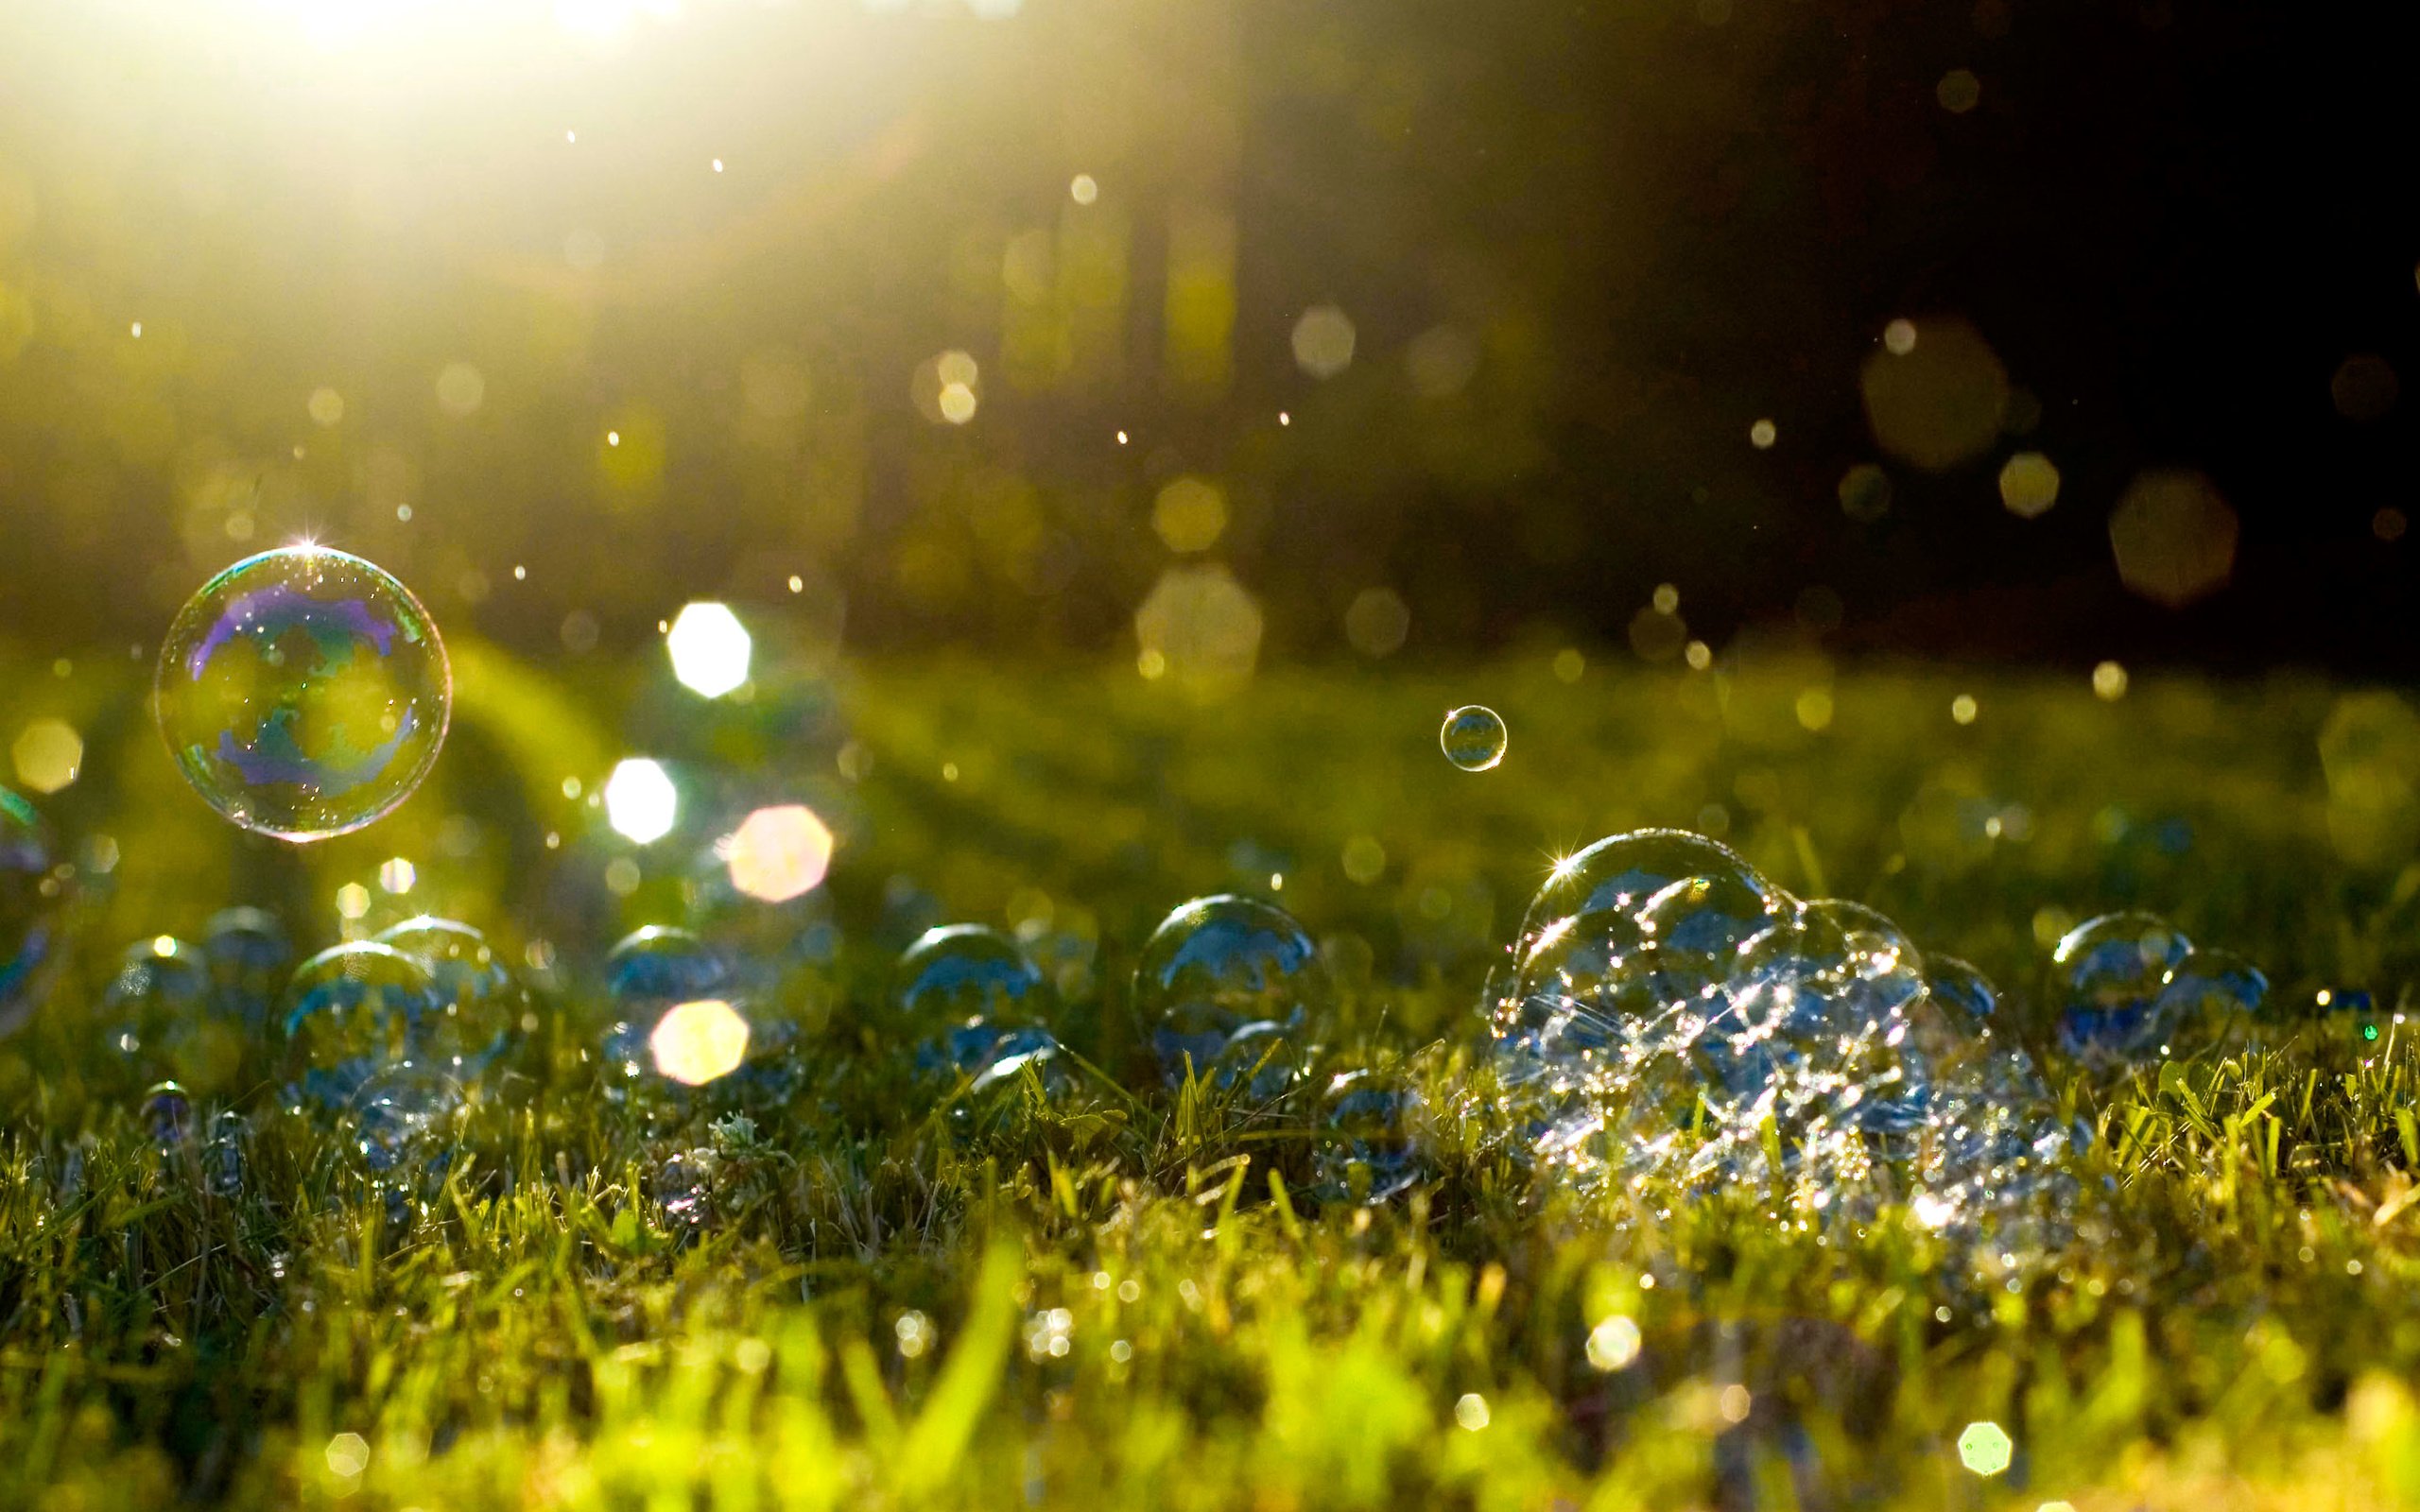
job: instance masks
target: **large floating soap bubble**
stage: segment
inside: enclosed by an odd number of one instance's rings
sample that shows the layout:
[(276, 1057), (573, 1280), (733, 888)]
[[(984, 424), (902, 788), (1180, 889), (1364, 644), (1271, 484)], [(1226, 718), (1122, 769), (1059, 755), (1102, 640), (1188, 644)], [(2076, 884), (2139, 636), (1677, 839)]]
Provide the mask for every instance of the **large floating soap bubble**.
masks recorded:
[(929, 929), (906, 950), (893, 969), (894, 1005), (905, 1027), (924, 1037), (916, 1055), (923, 1069), (973, 1078), (977, 1091), (1007, 1079), (1029, 1065), (1045, 1066), (1058, 1059), (1059, 1045), (1044, 1025), (1055, 1005), (1055, 997), (1041, 973), (1013, 940), (987, 925), (960, 924)]
[(2121, 912), (2087, 919), (2060, 939), (2051, 953), (2050, 969), (2059, 1049), (2089, 1066), (2111, 1067), (2143, 1063), (2227, 1034), (2256, 1011), (2267, 993), (2267, 979), (2256, 967), (2225, 952), (2198, 948), (2175, 926), (2153, 913)]
[(1512, 956), (1489, 992), (1496, 1067), (1522, 1146), (1546, 1172), (1592, 1193), (1645, 1177), (1685, 1185), (1786, 1185), (1808, 1212), (1866, 1215), (1883, 1201), (1904, 1200), (1922, 1224), (2034, 1249), (2055, 1228), (2070, 1132), (2053, 1118), (2048, 1092), (2021, 1051), (1995, 1037), (1995, 993), (1975, 969), (1946, 957), (1928, 962), (1891, 919), (1855, 902), (1796, 900), (1720, 844), (1681, 831), (1645, 831), (1604, 839), (1556, 867), (1528, 914)]
[(13, 1031), (32, 1008), (36, 989), (57, 950), (58, 884), (53, 875), (54, 857), (48, 832), (32, 805), (6, 787), (0, 787), (0, 1035)]
[(1478, 772), (1493, 768), (1502, 760), (1510, 741), (1504, 721), (1494, 710), (1474, 704), (1453, 710), (1445, 717), (1440, 735), (1441, 748), (1453, 765), (1465, 771)]
[(1189, 1069), (1201, 1079), (1227, 1085), (1249, 1075), (1255, 1094), (1283, 1090), (1292, 1064), (1287, 1048), (1327, 1005), (1331, 991), (1326, 971), (1310, 938), (1294, 918), (1274, 904), (1240, 896), (1219, 895), (1192, 900), (1170, 913), (1146, 943), (1137, 966), (1133, 999), (1152, 1052), (1169, 1081), (1181, 1082)]
[(390, 575), (357, 558), (314, 545), (273, 550), (238, 562), (206, 583), (180, 611), (163, 645), (155, 687), (157, 719), (172, 753), (194, 790), (226, 817), (249, 829), (296, 842), (358, 830), (392, 811), (416, 788), (436, 762), (450, 715), (451, 674), (437, 628), (418, 600)]

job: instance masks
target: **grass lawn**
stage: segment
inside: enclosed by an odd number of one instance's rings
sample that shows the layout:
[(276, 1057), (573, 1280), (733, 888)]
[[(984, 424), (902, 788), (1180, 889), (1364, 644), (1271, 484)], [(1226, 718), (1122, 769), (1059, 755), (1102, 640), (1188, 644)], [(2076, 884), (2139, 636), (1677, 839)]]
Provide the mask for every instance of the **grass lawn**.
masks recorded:
[[(2392, 698), (2297, 679), (2231, 684), (2144, 674), (2109, 702), (2083, 677), (1765, 662), (1734, 676), (1590, 667), (1566, 683), (1543, 657), (1447, 674), (1281, 670), (1214, 704), (1117, 671), (880, 662), (709, 708), (667, 687), (654, 661), (571, 690), (462, 641), (456, 735), (428, 789), (386, 825), (297, 853), (238, 836), (182, 790), (119, 670), (0, 665), (0, 734), (52, 714), (83, 732), (84, 775), (45, 805), (79, 869), (75, 954), (32, 1022), (0, 1045), (0, 1506), (965, 1506), (969, 1507), (2358, 1506), (2420, 1503), (2418, 1055), (2397, 1009), (2420, 956), (2420, 722)], [(2084, 1080), (2042, 1046), (2044, 1069), (2094, 1123), (2078, 1240), (2022, 1284), (1988, 1287), (1903, 1212), (1847, 1233), (1767, 1191), (1645, 1189), (1586, 1205), (1534, 1180), (1456, 1089), (1471, 1082), (1483, 978), (1555, 855), (1647, 823), (1717, 833), (1792, 892), (1863, 900), (1998, 982), (2021, 1038), (2041, 1047), (2045, 944), (2089, 914), (2144, 906), (2262, 964), (2274, 988), (2255, 1046)], [(468, 1107), (417, 1204), (380, 1201), (341, 1129), (282, 1107), (283, 1047), (267, 1035), (220, 1045), (194, 1078), (197, 1139), (162, 1151), (136, 1114), (149, 1073), (109, 1046), (97, 999), (121, 948), (244, 902), (278, 908), (304, 951), (337, 939), (344, 887), (370, 929), (425, 904), (484, 927), (529, 971), (537, 1027), (526, 1066)], [(1338, 984), (1314, 1077), (1400, 1061), (1449, 1108), (1416, 1189), (1374, 1208), (1319, 1198), (1312, 1099), (1162, 1091), (1127, 1001), (1135, 951), (1173, 903), (1220, 889), (1271, 897), (1305, 920)], [(693, 919), (787, 962), (756, 1007), (797, 1026), (784, 1075), (736, 1076), (687, 1101), (608, 1098), (599, 1085), (599, 958), (624, 928)], [(886, 1009), (890, 962), (923, 927), (959, 919), (1023, 930), (1060, 989), (1077, 1075), (969, 1095), (922, 1078)], [(802, 902), (752, 910), (716, 889), (710, 842), (730, 817), (781, 797), (813, 803), (840, 837), (830, 882)], [(642, 850), (607, 833), (590, 795), (628, 750), (666, 756), (693, 810), (675, 835)], [(1465, 775), (1438, 753), (1439, 716), (1476, 700), (1504, 713), (1512, 748), (1499, 769)], [(705, 1203), (668, 1211), (661, 1168), (676, 1153), (704, 1177)], [(206, 1138), (229, 1105), (249, 1117), (228, 1180)], [(381, 887), (390, 856), (417, 862), (411, 892)]]

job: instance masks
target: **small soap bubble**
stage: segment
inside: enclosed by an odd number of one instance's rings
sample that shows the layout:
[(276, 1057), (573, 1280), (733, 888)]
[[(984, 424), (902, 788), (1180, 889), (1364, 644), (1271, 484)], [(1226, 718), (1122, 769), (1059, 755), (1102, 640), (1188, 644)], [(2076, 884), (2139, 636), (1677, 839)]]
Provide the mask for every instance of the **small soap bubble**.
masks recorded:
[(1043, 974), (1013, 940), (987, 925), (959, 924), (929, 929), (905, 951), (893, 969), (893, 1004), (903, 1026), (925, 1037), (916, 1053), (920, 1068), (930, 1073), (971, 1078), (971, 1090), (978, 1091), (1013, 1077), (1027, 1066), (1050, 1067), (1059, 1057), (1059, 1044), (1043, 1025), (1055, 1009), (1056, 997)]
[(1258, 1091), (1281, 1064), (1290, 1070), (1290, 1059), (1272, 1053), (1272, 1042), (1296, 1039), (1327, 1010), (1332, 989), (1315, 944), (1290, 914), (1271, 903), (1233, 894), (1193, 899), (1170, 913), (1146, 942), (1136, 970), (1133, 1001), (1164, 1075), (1174, 1085), (1188, 1074), (1223, 1086), (1249, 1074)]
[(380, 819), (408, 798), (434, 765), (446, 731), (451, 705), (451, 672), (435, 625), (418, 600), (394, 577), (359, 558), (316, 546), (276, 549), (240, 561), (209, 581), (183, 606), (163, 644), (155, 686), (155, 715), (172, 754), (193, 788), (219, 813), (244, 828), (298, 843), (347, 833)]
[(150, 1088), (144, 1096), (139, 1112), (148, 1137), (163, 1152), (182, 1147), (190, 1142), (194, 1132), (192, 1105), (184, 1090), (175, 1081), (164, 1081)]
[(199, 948), (169, 936), (160, 936), (130, 946), (122, 956), (119, 970), (102, 992), (100, 1005), (106, 1049), (144, 1075), (172, 1070), (190, 1075), (194, 1069), (177, 1064), (173, 1050), (190, 1048), (189, 1040), (203, 1025), (211, 1005), (214, 985), (208, 959)]
[(285, 928), (275, 916), (258, 908), (241, 905), (219, 911), (205, 924), (203, 946), (222, 1006), (250, 1024), (259, 1024), (293, 960), (293, 949)]
[(2056, 1040), (2062, 1052), (2089, 1065), (2107, 1066), (2137, 1062), (2156, 1056), (2169, 1038), (2173, 1020), (2161, 1009), (2160, 998), (2171, 971), (2193, 951), (2192, 941), (2164, 919), (2141, 911), (2098, 916), (2073, 927), (2053, 947), (2050, 958), (2053, 998), (2059, 1008)]
[(58, 887), (44, 887), (54, 880), (55, 850), (46, 827), (31, 804), (6, 787), (0, 787), (0, 1036), (14, 1031), (31, 1010), (58, 947), (57, 934), (60, 905)]
[(201, 1155), (203, 1184), (212, 1194), (226, 1198), (239, 1194), (244, 1185), (249, 1127), (241, 1116), (231, 1110), (222, 1112), (211, 1125), (211, 1137)]
[(713, 1160), (710, 1150), (675, 1151), (657, 1167), (650, 1181), (651, 1194), (664, 1208), (666, 1217), (679, 1228), (692, 1234), (704, 1228), (713, 1219), (714, 1210), (710, 1175)]
[(419, 916), (389, 927), (374, 938), (418, 962), (429, 974), (435, 989), (436, 1009), (414, 1029), (413, 1056), (466, 1084), (474, 1084), (493, 1065), (505, 1057), (520, 1037), (522, 1018), (529, 1011), (529, 993), (480, 932), (468, 924), (433, 916)]
[(1322, 1100), (1314, 1153), (1315, 1193), (1323, 1200), (1371, 1205), (1386, 1201), (1418, 1183), (1426, 1175), (1421, 1135), (1426, 1125), (1426, 1106), (1417, 1091), (1394, 1075), (1369, 1071), (1342, 1073), (1332, 1081)]
[(333, 947), (302, 963), (288, 988), (284, 1023), (292, 1103), (330, 1111), (351, 1108), (374, 1076), (408, 1061), (416, 1029), (438, 1010), (439, 994), (427, 969), (389, 945), (355, 940)]
[(1491, 769), (1502, 761), (1510, 739), (1503, 719), (1490, 708), (1475, 705), (1455, 709), (1446, 715), (1440, 736), (1441, 747), (1449, 761), (1463, 771), (1477, 772)]
[(732, 976), (729, 962), (693, 932), (671, 926), (648, 926), (631, 933), (613, 947), (605, 963), (608, 996), (622, 1010), (659, 1010), (676, 1004), (712, 996), (726, 986)]

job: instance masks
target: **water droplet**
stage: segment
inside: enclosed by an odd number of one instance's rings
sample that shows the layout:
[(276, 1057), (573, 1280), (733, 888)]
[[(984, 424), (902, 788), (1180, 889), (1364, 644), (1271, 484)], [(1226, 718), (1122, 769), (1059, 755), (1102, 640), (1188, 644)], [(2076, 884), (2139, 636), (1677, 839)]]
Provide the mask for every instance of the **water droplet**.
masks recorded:
[(1491, 709), (1475, 705), (1455, 709), (1446, 715), (1440, 736), (1441, 747), (1449, 761), (1464, 771), (1476, 772), (1489, 770), (1500, 763), (1506, 752), (1509, 737), (1503, 719)]
[(0, 1036), (13, 1031), (31, 1010), (57, 948), (56, 933), (60, 904), (56, 887), (46, 894), (43, 885), (53, 878), (54, 851), (48, 830), (32, 805), (6, 787), (0, 787)]
[(1133, 1001), (1163, 1074), (1175, 1084), (1188, 1074), (1223, 1086), (1251, 1075), (1254, 1093), (1290, 1079), (1291, 1057), (1277, 1046), (1300, 1036), (1329, 1005), (1330, 984), (1314, 944), (1294, 918), (1274, 904), (1231, 894), (1188, 901), (1167, 917), (1145, 944), (1136, 971)]
[(156, 680), (156, 716), (172, 754), (195, 791), (226, 817), (246, 828), (286, 840), (306, 841), (356, 830), (384, 816), (407, 799), (434, 765), (450, 719), (451, 672), (435, 626), (417, 599), (393, 577), (361, 558), (313, 546), (276, 549), (240, 561), (206, 583), (183, 607), (164, 643)]

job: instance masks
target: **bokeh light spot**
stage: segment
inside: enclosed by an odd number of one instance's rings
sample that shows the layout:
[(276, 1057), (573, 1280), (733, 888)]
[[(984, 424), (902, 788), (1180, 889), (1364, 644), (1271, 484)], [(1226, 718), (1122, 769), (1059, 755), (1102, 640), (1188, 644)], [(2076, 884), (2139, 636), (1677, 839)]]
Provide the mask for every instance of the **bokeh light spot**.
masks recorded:
[(1969, 69), (1956, 68), (1945, 74), (1936, 85), (1936, 98), (1941, 107), (1952, 114), (1963, 114), (1973, 110), (1979, 101), (1981, 87), (1977, 76)]
[(306, 401), (306, 411), (312, 421), (322, 428), (333, 428), (341, 421), (346, 410), (345, 401), (337, 391), (332, 387), (322, 387), (313, 390)]
[(1202, 553), (1218, 542), (1229, 521), (1223, 493), (1214, 485), (1189, 474), (1173, 480), (1160, 490), (1152, 508), (1152, 527), (1169, 550), (1182, 554)]
[(818, 887), (826, 875), (835, 842), (829, 828), (805, 805), (790, 804), (759, 809), (750, 814), (721, 848), (733, 886), (742, 894), (768, 902), (785, 902)]
[(735, 1071), (745, 1057), (751, 1032), (746, 1020), (726, 1001), (709, 999), (680, 1004), (667, 1010), (649, 1036), (649, 1048), (658, 1073), (669, 1079), (690, 1086), (701, 1086)]
[(1598, 1371), (1609, 1373), (1626, 1368), (1637, 1359), (1642, 1348), (1642, 1335), (1638, 1325), (1627, 1315), (1615, 1314), (1600, 1320), (1589, 1333), (1585, 1348), (1588, 1364)]
[(2331, 399), (2337, 411), (2346, 419), (2362, 422), (2379, 420), (2393, 410), (2399, 397), (2399, 381), (2392, 366), (2381, 356), (2362, 352), (2347, 358), (2334, 372), (2330, 385)]
[(84, 754), (84, 743), (75, 728), (55, 717), (41, 717), (28, 722), (18, 734), (11, 750), (14, 768), (21, 785), (40, 795), (55, 794), (75, 782), (79, 774)]
[(614, 832), (640, 845), (649, 844), (670, 833), (678, 816), (678, 794), (669, 776), (660, 763), (644, 758), (626, 760), (617, 765), (605, 784), (604, 797), (609, 825)]
[(1098, 184), (1092, 175), (1080, 173), (1073, 178), (1070, 184), (1070, 196), (1076, 204), (1088, 206), (1096, 202), (1099, 194)]
[(1756, 450), (1767, 450), (1773, 446), (1777, 438), (1777, 427), (1772, 419), (1760, 418), (1752, 423), (1749, 434), (1752, 445)]
[(1861, 463), (1853, 466), (1844, 473), (1836, 490), (1842, 510), (1852, 519), (1864, 524), (1878, 521), (1890, 508), (1893, 493), (1890, 478), (1879, 466), (1872, 463)]
[(2007, 1469), (2013, 1458), (2013, 1443), (2008, 1435), (1995, 1422), (1983, 1421), (1968, 1424), (1958, 1439), (1960, 1458), (1967, 1469), (1979, 1475), (1988, 1476), (1998, 1474)]
[(749, 679), (753, 645), (749, 632), (728, 605), (702, 600), (686, 605), (672, 623), (666, 641), (677, 681), (702, 696), (716, 699), (741, 687)]
[(1400, 648), (1408, 637), (1410, 615), (1405, 601), (1392, 589), (1374, 586), (1357, 593), (1345, 612), (1344, 623), (1347, 641), (1357, 653), (1373, 659), (1383, 659)]
[(1190, 690), (1204, 695), (1226, 691), (1249, 679), (1255, 666), (1263, 627), (1262, 612), (1256, 599), (1221, 567), (1173, 567), (1164, 574), (1135, 614), (1135, 632), (1145, 658), (1156, 652), (1168, 674)]
[(2135, 477), (2111, 518), (2108, 528), (2118, 573), (2126, 587), (2141, 596), (2172, 609), (2184, 607), (2224, 586), (2231, 576), (2238, 531), (2237, 516), (2205, 476), (2190, 470), (2151, 470)]
[[(1970, 460), (1987, 452), (1999, 438), (2011, 401), (2008, 375), (1996, 354), (1971, 324), (1955, 317), (1927, 318), (1921, 327), (1896, 320), (1885, 339), (1886, 352), (1870, 354), (1860, 370), (1860, 390), (1869, 425), (1878, 446), (1892, 456), (1927, 470), (1943, 470)], [(1903, 351), (1898, 338), (1898, 327), (1907, 325)]]
[(458, 418), (467, 417), (479, 409), (484, 401), (486, 386), (484, 377), (480, 370), (470, 363), (458, 361), (449, 364), (441, 370), (435, 384), (435, 395), (440, 408), (447, 415)]
[(2091, 680), (2095, 695), (2103, 701), (2114, 702), (2125, 696), (2129, 684), (2129, 676), (2123, 665), (2115, 661), (2102, 661), (2094, 667)]
[(2021, 518), (2033, 519), (2048, 511), (2057, 501), (2061, 476), (2053, 464), (2041, 453), (2029, 451), (2013, 455), (1998, 473), (1998, 490), (2005, 508)]
[(1355, 325), (1342, 310), (1332, 304), (1321, 304), (1306, 310), (1297, 321), (1291, 333), (1291, 348), (1299, 369), (1322, 381), (1343, 372), (1353, 362), (1357, 337)]
[(1913, 322), (1903, 318), (1893, 319), (1886, 325), (1883, 335), (1883, 344), (1889, 354), (1905, 355), (1912, 352), (1917, 344), (1918, 333)]

